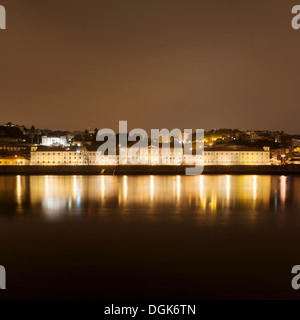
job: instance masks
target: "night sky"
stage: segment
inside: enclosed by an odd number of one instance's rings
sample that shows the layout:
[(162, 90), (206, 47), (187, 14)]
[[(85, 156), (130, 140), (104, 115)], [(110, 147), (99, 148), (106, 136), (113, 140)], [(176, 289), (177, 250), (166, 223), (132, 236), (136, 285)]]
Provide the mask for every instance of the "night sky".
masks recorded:
[(300, 65), (300, 31), (291, 29), (292, 5), (300, 4), (300, 0), (253, 0), (249, 1), (235, 0), (133, 0), (84, 0), (0, 0), (7, 10), (7, 30), (0, 30), (0, 123), (11, 122), (45, 128), (69, 130), (107, 127), (116, 130), (119, 120), (128, 120), (129, 128), (202, 128), (206, 129), (225, 128), (284, 130), (289, 133), (300, 133), (299, 123), (300, 87), (299, 83)]

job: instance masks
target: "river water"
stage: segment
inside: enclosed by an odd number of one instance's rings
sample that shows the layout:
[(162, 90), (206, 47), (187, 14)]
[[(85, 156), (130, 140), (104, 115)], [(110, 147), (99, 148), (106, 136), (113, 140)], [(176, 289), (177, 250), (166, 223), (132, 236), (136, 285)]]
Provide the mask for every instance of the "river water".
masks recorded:
[(0, 264), (7, 268), (7, 288), (4, 298), (83, 298), (116, 299), (242, 299), (271, 299), (300, 298), (300, 293), (291, 288), (291, 268), (300, 262), (300, 176), (212, 175), (192, 176), (0, 176)]

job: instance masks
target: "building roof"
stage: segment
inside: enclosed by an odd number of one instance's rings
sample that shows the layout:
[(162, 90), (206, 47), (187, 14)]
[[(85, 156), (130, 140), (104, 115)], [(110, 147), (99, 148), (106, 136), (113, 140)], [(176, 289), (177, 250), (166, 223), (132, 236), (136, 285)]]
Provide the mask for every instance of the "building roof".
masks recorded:
[(238, 151), (244, 151), (255, 152), (264, 151), (262, 148), (252, 147), (236, 145), (227, 146), (221, 145), (223, 146), (213, 146), (209, 147), (205, 146), (204, 151), (208, 152), (211, 151), (218, 151), (222, 152), (222, 151), (226, 152), (226, 151), (228, 152), (233, 151), (231, 152)]
[(14, 144), (0, 143), (0, 147), (6, 147), (8, 148), (15, 147), (13, 148), (17, 147), (21, 148), (25, 148), (29, 146), (29, 144), (19, 144), (21, 143), (17, 144)]
[(39, 152), (67, 152), (72, 151), (76, 152), (78, 150), (82, 150), (82, 148), (77, 146), (71, 146), (67, 147), (59, 146), (38, 146), (36, 151)]
[(25, 157), (21, 156), (16, 156), (18, 157), (14, 156), (0, 156), (0, 159), (5, 160), (13, 160), (11, 159), (16, 160), (27, 160)]
[(53, 131), (47, 134), (48, 139), (49, 138), (58, 138), (63, 137), (67, 135), (67, 132), (57, 131)]

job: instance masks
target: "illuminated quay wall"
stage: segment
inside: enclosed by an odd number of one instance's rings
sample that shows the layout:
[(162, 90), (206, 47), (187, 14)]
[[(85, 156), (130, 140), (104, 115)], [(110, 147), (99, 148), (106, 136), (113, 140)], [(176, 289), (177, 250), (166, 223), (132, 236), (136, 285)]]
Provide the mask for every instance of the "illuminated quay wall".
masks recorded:
[[(39, 147), (31, 151), (31, 165), (43, 166), (64, 165), (70, 166), (83, 165), (99, 165), (119, 165), (121, 161), (119, 155), (111, 156), (99, 157), (96, 150), (88, 151), (84, 148), (72, 147), (67, 148), (59, 147)], [(231, 150), (219, 150), (215, 151), (204, 151), (204, 166), (215, 165), (270, 165), (270, 151), (250, 150), (235, 151)], [(158, 148), (151, 151), (150, 146), (149, 149), (143, 150), (142, 151), (131, 149), (131, 152), (127, 151), (127, 161), (128, 165), (134, 164), (143, 165), (181, 165), (192, 164), (194, 156), (181, 154), (183, 153), (177, 150), (175, 155), (173, 150), (170, 151), (166, 149)], [(197, 162), (201, 163), (203, 160), (200, 155), (197, 158)]]

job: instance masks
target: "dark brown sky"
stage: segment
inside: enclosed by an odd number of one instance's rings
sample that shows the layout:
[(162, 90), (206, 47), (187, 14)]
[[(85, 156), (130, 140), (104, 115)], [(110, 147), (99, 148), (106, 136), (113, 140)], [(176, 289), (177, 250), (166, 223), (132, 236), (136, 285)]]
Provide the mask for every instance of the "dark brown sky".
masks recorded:
[(7, 7), (7, 30), (0, 33), (0, 123), (10, 121), (21, 124), (58, 129), (111, 128), (115, 130), (119, 120), (129, 120), (129, 128), (203, 128), (207, 129), (223, 127), (246, 129), (261, 129), (282, 130), (292, 133), (300, 133), (299, 123), (300, 119), (300, 32), (291, 28), (291, 8), (300, 1), (278, 0), (146, 0), (84, 0), (0, 0), (0, 4)]

